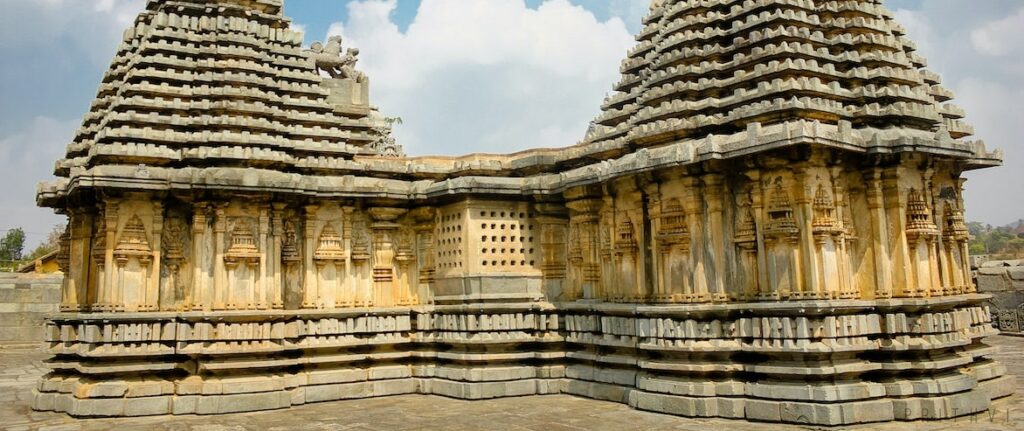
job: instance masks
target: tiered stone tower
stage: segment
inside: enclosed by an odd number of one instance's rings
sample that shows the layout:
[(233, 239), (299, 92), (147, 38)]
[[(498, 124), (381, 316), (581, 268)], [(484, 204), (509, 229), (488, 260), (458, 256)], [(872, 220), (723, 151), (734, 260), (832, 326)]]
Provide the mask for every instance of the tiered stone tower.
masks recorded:
[(499, 156), (405, 158), (387, 133), (392, 123), (369, 107), (368, 78), (354, 69), (356, 51), (343, 52), (340, 39), (303, 51), (277, 0), (151, 0), (123, 44), (77, 137), (57, 166), (58, 181), (40, 186), (39, 202), (70, 217), (61, 257), (67, 273), (62, 314), (47, 323), (53, 371), (40, 382), (35, 407), (80, 416), (229, 413), (359, 397), (423, 393), (470, 399), (565, 392), (677, 415), (832, 425), (879, 421), (948, 418), (987, 410), (992, 399), (1011, 394), (1014, 385), (982, 340), (995, 332), (968, 273), (962, 172), (1000, 164), (1000, 155), (965, 139), (971, 132), (945, 90), (877, 0), (655, 0), (636, 45), (622, 65), (623, 77), (584, 142), (572, 147)]

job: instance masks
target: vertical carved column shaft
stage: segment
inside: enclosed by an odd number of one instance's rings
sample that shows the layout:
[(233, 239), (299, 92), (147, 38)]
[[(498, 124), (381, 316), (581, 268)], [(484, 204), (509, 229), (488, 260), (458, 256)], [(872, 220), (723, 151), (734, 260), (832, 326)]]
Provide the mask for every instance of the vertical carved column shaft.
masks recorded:
[(193, 281), (191, 291), (186, 294), (187, 303), (192, 310), (203, 310), (210, 305), (208, 293), (208, 279), (205, 275), (205, 267), (208, 260), (206, 254), (204, 245), (206, 242), (208, 205), (202, 201), (193, 205), (193, 215), (192, 232), (193, 238), (192, 245), (193, 249), (192, 258)]
[(758, 291), (756, 295), (762, 297), (770, 295), (771, 287), (768, 276), (767, 257), (764, 233), (764, 222), (763, 218), (764, 210), (764, 195), (760, 185), (762, 178), (760, 170), (752, 170), (747, 174), (753, 186), (751, 194), (751, 211), (755, 230), (757, 274)]
[(84, 209), (73, 209), (69, 212), (68, 227), (70, 236), (67, 251), (69, 259), (65, 280), (61, 309), (65, 311), (80, 311), (86, 309), (90, 301), (88, 289), (89, 282), (88, 278), (89, 254), (91, 247), (90, 241), (94, 224), (95, 213)]
[(890, 231), (886, 213), (884, 189), (882, 179), (882, 169), (874, 168), (863, 174), (867, 185), (867, 199), (872, 232), (870, 249), (873, 262), (875, 276), (874, 297), (879, 298), (891, 298), (893, 294), (893, 286), (890, 255)]
[(270, 229), (270, 206), (265, 204), (259, 206), (259, 270), (259, 281), (254, 287), (254, 291), (249, 301), (256, 309), (269, 309), (268, 293), (270, 288), (271, 273), (268, 263), (275, 250), (270, 243), (268, 234)]
[(272, 277), (267, 298), (271, 308), (276, 309), (284, 309), (284, 272), (282, 262), (283, 258), (282, 253), (284, 229), (284, 211), (287, 205), (283, 203), (274, 203), (272, 209), (270, 250), (268, 252), (269, 257), (268, 261), (269, 271)]
[(152, 251), (152, 260), (149, 268), (150, 274), (144, 275), (150, 279), (146, 285), (146, 290), (143, 294), (140, 309), (147, 310), (155, 310), (159, 308), (159, 297), (160, 276), (162, 264), (162, 243), (164, 224), (164, 206), (162, 202), (158, 201), (154, 201), (152, 205), (153, 215), (152, 233), (150, 243)]
[(799, 166), (796, 170), (794, 188), (796, 197), (794, 202), (797, 212), (797, 222), (800, 227), (799, 236), (800, 242), (796, 250), (798, 255), (796, 260), (802, 270), (794, 280), (803, 292), (803, 298), (821, 298), (824, 293), (823, 281), (820, 276), (822, 270), (818, 248), (815, 243), (813, 232), (813, 213), (812, 202), (813, 192), (810, 177), (807, 166)]
[(725, 301), (727, 297), (725, 291), (726, 262), (723, 211), (724, 201), (723, 176), (718, 174), (706, 174), (701, 179), (704, 186), (705, 196), (707, 200), (708, 226), (708, 233), (707, 237), (710, 249), (711, 260), (709, 263), (708, 272), (711, 300), (716, 301)]
[(212, 298), (212, 309), (219, 310), (226, 308), (228, 298), (227, 294), (229, 289), (224, 257), (225, 257), (225, 247), (227, 223), (225, 204), (217, 203), (214, 212), (215, 216), (214, 223), (214, 274)]
[(669, 296), (665, 273), (667, 268), (666, 261), (667, 255), (671, 254), (671, 250), (663, 249), (663, 243), (655, 233), (663, 231), (662, 214), (662, 199), (659, 182), (651, 181), (644, 186), (644, 191), (647, 198), (646, 214), (648, 219), (645, 224), (650, 230), (645, 229), (644, 242), (644, 250), (649, 250), (650, 264), (646, 266), (645, 271), (647, 282), (651, 289), (649, 295), (657, 300), (666, 300)]
[[(969, 249), (968, 236), (961, 239), (959, 246), (961, 259), (960, 264), (960, 268), (964, 288), (962, 293), (976, 293), (977, 289), (972, 279), (969, 258)], [(963, 178), (957, 178), (957, 200), (958, 210), (962, 212), (965, 207), (963, 196), (964, 187), (967, 180)]]
[(342, 207), (343, 214), (342, 227), (343, 248), (347, 251), (344, 264), (345, 276), (341, 281), (342, 285), (342, 294), (343, 300), (346, 304), (353, 305), (358, 302), (358, 280), (355, 273), (355, 267), (352, 254), (353, 246), (353, 220), (355, 208), (350, 206)]
[(692, 237), (702, 244), (699, 248), (690, 253), (690, 258), (692, 270), (692, 289), (684, 293), (688, 296), (688, 301), (697, 302), (704, 302), (711, 299), (708, 284), (708, 270), (707, 261), (708, 253), (706, 248), (707, 240), (706, 234), (708, 228), (705, 224), (705, 206), (703, 196), (704, 192), (701, 181), (695, 177), (684, 177), (682, 181), (685, 192), (682, 205), (686, 214), (689, 230)]
[(100, 291), (100, 301), (102, 309), (108, 311), (112, 311), (118, 308), (118, 298), (115, 292), (114, 278), (115, 265), (113, 251), (116, 244), (116, 238), (118, 227), (118, 203), (112, 199), (107, 201), (104, 213), (105, 221), (105, 246), (103, 251), (104, 257), (103, 284)]
[(305, 216), (303, 230), (303, 271), (304, 275), (302, 284), (303, 288), (303, 293), (302, 308), (316, 308), (320, 306), (319, 301), (319, 293), (317, 290), (317, 280), (316, 269), (313, 258), (316, 241), (317, 215), (318, 205), (307, 205), (305, 208)]

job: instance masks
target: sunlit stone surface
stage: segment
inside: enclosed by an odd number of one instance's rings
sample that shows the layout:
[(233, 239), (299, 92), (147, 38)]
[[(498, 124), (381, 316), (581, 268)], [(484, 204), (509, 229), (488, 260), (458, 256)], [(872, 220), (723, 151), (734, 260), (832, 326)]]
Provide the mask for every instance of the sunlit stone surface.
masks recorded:
[(584, 140), (574, 147), (490, 156), (405, 158), (389, 132), (395, 122), (370, 107), (370, 78), (356, 69), (357, 54), (337, 38), (303, 51), (301, 34), (290, 30), (279, 0), (150, 0), (121, 46), (76, 139), (56, 166), (57, 181), (40, 186), (38, 201), (70, 217), (61, 260), (66, 273), (61, 314), (46, 325), (52, 371), (39, 384), (34, 408), (85, 416), (212, 414), (282, 408), (314, 402), (416, 393), (471, 399), (561, 393), (620, 402), (636, 408), (678, 415), (831, 425), (881, 421), (948, 418), (983, 411), (1015, 386), (982, 339), (993, 334), (990, 316), (970, 280), (963, 213), (963, 171), (999, 165), (1001, 155), (972, 140), (961, 109), (944, 103), (952, 98), (877, 0), (656, 1), (622, 68), (623, 76)]

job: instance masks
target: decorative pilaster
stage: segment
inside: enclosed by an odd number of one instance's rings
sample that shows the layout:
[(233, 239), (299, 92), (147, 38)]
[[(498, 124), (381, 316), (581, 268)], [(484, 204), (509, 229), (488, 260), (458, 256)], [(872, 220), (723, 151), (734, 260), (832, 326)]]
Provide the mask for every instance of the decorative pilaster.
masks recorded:
[(368, 211), (373, 221), (372, 226), (372, 233), (373, 258), (372, 262), (373, 274), (373, 306), (393, 306), (399, 302), (400, 296), (394, 284), (395, 262), (395, 237), (400, 226), (396, 221), (407, 210), (394, 208), (384, 208), (376, 207)]
[(885, 204), (885, 193), (883, 179), (883, 170), (879, 168), (873, 168), (864, 173), (864, 178), (866, 185), (866, 195), (869, 212), (868, 217), (871, 228), (871, 242), (868, 246), (868, 255), (871, 256), (875, 274), (873, 298), (883, 299), (893, 297), (893, 279), (891, 270), (890, 231)]
[(820, 277), (822, 264), (818, 259), (819, 255), (815, 242), (813, 227), (813, 193), (810, 175), (807, 164), (802, 164), (795, 168), (794, 183), (792, 188), (795, 193), (794, 206), (794, 215), (799, 231), (799, 243), (796, 248), (798, 272), (795, 281), (799, 291), (792, 294), (792, 299), (817, 299), (825, 297), (824, 282)]
[(222, 310), (226, 308), (226, 304), (228, 300), (228, 279), (225, 267), (225, 252), (227, 224), (226, 208), (226, 204), (222, 203), (216, 203), (214, 209), (215, 218), (214, 221), (214, 258), (213, 262), (214, 268), (213, 290), (212, 294), (213, 298), (212, 307), (213, 310)]
[(123, 310), (123, 306), (118, 302), (120, 298), (115, 292), (114, 279), (115, 264), (113, 255), (118, 225), (118, 201), (108, 198), (103, 215), (104, 219), (102, 232), (103, 240), (99, 245), (103, 248), (98, 252), (102, 254), (102, 272), (99, 278), (101, 283), (99, 287), (97, 311), (110, 311)]
[[(697, 177), (684, 177), (681, 181), (684, 192), (682, 201), (683, 211), (687, 214), (686, 221), (691, 237), (702, 243), (706, 242), (707, 227), (703, 221), (706, 215), (702, 182)], [(699, 251), (695, 251), (689, 255), (689, 264), (692, 269), (691, 278), (692, 282), (690, 290), (683, 290), (684, 302), (706, 302), (711, 300), (708, 284), (707, 250), (703, 245)]]
[[(283, 309), (284, 305), (285, 273), (286, 269), (282, 268), (286, 263), (283, 248), (286, 238), (285, 223), (284, 218), (287, 205), (283, 203), (272, 203), (271, 228), (271, 239), (269, 246), (268, 254), (269, 258), (267, 264), (271, 277), (269, 291), (267, 294), (267, 299), (272, 309)], [(293, 251), (298, 251), (294, 249), (294, 243), (293, 242)]]
[(317, 243), (316, 233), (317, 221), (316, 215), (319, 207), (316, 205), (308, 205), (304, 207), (303, 240), (302, 239), (303, 251), (302, 255), (303, 261), (303, 293), (301, 307), (308, 309), (318, 308), (320, 304), (318, 303), (319, 293), (317, 287), (317, 280), (316, 269), (314, 261), (315, 247)]
[(208, 204), (204, 202), (198, 202), (193, 205), (192, 225), (193, 269), (193, 279), (191, 291), (186, 294), (186, 301), (190, 309), (198, 311), (211, 308), (213, 300), (210, 294), (209, 279), (204, 270), (210, 260), (206, 254), (206, 239), (208, 219), (207, 213), (209, 208)]
[(723, 176), (719, 174), (705, 174), (701, 179), (707, 204), (708, 226), (706, 237), (710, 249), (711, 261), (707, 261), (711, 301), (728, 301), (725, 289), (726, 264), (725, 249), (725, 231), (723, 211), (725, 200)]
[(571, 276), (567, 296), (571, 297), (589, 299), (606, 299), (606, 294), (601, 286), (601, 257), (603, 253), (601, 249), (599, 214), (601, 207), (601, 200), (585, 198), (568, 202), (567, 207), (571, 210), (569, 228), (568, 263)]
[(65, 276), (62, 295), (61, 311), (87, 311), (93, 299), (89, 294), (89, 267), (94, 225), (99, 218), (94, 210), (78, 208), (69, 210), (68, 226), (66, 233), (68, 240), (66, 248), (62, 244), (62, 250), (67, 253), (68, 258), (67, 269), (64, 270)]
[(536, 221), (540, 229), (541, 260), (540, 265), (545, 285), (545, 291), (551, 294), (557, 292), (558, 299), (569, 300), (579, 299), (577, 295), (572, 295), (566, 290), (567, 258), (567, 236), (568, 222), (567, 218), (568, 212), (565, 206), (558, 204), (537, 204), (534, 208), (537, 214)]
[(412, 290), (417, 293), (416, 303), (426, 303), (430, 301), (431, 292), (430, 287), (434, 284), (436, 271), (435, 242), (434, 231), (436, 224), (437, 211), (431, 207), (424, 207), (412, 211), (410, 217), (413, 221), (416, 238), (418, 277), (417, 288)]
[(153, 214), (152, 223), (151, 247), (152, 251), (151, 262), (149, 269), (149, 278), (140, 308), (140, 310), (147, 311), (156, 311), (160, 306), (160, 296), (159, 292), (162, 258), (162, 244), (164, 224), (164, 206), (162, 202), (155, 200), (152, 204), (152, 210)]

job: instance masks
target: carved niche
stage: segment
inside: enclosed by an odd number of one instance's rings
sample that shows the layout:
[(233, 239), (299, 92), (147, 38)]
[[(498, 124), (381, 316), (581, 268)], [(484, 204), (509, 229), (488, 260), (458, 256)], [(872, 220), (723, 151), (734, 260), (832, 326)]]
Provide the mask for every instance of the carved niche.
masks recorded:
[(153, 305), (150, 300), (156, 298), (149, 298), (150, 280), (150, 269), (152, 264), (153, 252), (149, 242), (144, 224), (138, 215), (133, 215), (122, 230), (116, 247), (113, 252), (114, 262), (116, 263), (115, 294), (118, 299), (114, 301), (115, 307), (129, 310), (136, 309), (146, 309)]
[(163, 261), (162, 274), (165, 291), (161, 292), (161, 306), (166, 309), (172, 309), (186, 299), (185, 294), (187, 278), (182, 276), (182, 268), (187, 262), (189, 232), (185, 220), (179, 217), (169, 217), (165, 219), (161, 244), (163, 249), (162, 256)]
[(931, 212), (922, 194), (913, 188), (908, 192), (906, 213), (907, 221), (906, 234), (913, 241), (919, 239), (934, 239), (938, 233), (937, 226), (933, 223)]
[(228, 284), (225, 308), (230, 309), (253, 309), (257, 303), (257, 282), (258, 284), (261, 254), (257, 245), (252, 221), (247, 218), (238, 217), (232, 219), (234, 225), (230, 232), (230, 245), (223, 258), (227, 269)]

